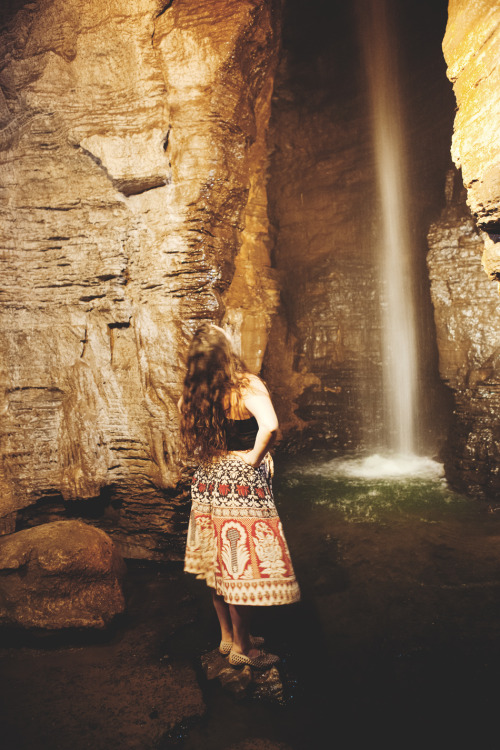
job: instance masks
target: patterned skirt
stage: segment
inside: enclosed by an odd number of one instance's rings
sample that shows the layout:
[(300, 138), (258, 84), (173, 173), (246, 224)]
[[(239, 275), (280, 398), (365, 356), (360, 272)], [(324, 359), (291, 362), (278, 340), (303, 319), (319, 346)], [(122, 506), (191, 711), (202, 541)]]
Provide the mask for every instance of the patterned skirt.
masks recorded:
[(289, 552), (273, 497), (271, 485), (272, 463), (269, 456), (257, 470), (236, 456), (226, 456), (200, 465), (196, 471), (192, 483), (192, 507), (189, 524), (184, 569), (202, 579), (230, 604), (245, 605), (272, 605), (293, 603), (300, 599), (300, 590), (295, 577)]

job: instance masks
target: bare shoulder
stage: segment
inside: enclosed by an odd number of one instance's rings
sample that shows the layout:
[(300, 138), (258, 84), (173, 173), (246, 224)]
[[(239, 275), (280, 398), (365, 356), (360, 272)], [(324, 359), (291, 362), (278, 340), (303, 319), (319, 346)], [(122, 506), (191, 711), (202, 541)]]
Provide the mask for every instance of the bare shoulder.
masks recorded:
[(269, 396), (268, 390), (264, 382), (257, 376), (253, 374), (249, 373), (245, 373), (245, 383), (243, 387), (243, 393), (248, 396), (257, 395), (264, 395)]

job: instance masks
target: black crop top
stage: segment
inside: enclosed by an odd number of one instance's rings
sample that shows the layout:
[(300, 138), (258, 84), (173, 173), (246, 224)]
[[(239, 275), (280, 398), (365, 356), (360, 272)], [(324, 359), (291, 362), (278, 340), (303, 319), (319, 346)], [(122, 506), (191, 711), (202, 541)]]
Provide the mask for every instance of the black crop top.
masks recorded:
[(225, 425), (226, 441), (227, 450), (247, 450), (253, 448), (258, 430), (258, 424), (255, 416), (249, 418), (232, 420), (227, 418)]

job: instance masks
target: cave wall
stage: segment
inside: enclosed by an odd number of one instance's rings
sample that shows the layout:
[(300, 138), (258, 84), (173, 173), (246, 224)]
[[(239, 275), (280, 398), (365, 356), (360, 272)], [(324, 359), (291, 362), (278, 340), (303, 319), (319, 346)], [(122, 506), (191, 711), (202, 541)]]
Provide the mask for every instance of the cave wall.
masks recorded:
[[(1, 216), (0, 365), (0, 512), (5, 530), (66, 515), (90, 515), (109, 531), (126, 556), (160, 559), (178, 554), (176, 538), (178, 501), (173, 500), (182, 479), (176, 403), (179, 394), (186, 343), (201, 319), (227, 320), (236, 327), (244, 314), (242, 352), (258, 351), (250, 366), (259, 369), (277, 293), (266, 242), (265, 139), (278, 46), (279, 2), (246, 0), (190, 0), (156, 1), (42, 0), (31, 4), (13, 3), (5, 11), (0, 50), (0, 208)], [(254, 276), (241, 282), (249, 265)]]
[(482, 499), (496, 499), (500, 490), (500, 319), (498, 313), (498, 298), (495, 287), (483, 272), (480, 261), (484, 247), (480, 232), (466, 202), (466, 194), (459, 172), (450, 169), (446, 184), (446, 205), (439, 218), (431, 226), (428, 237), (429, 251), (427, 258), (435, 316), (441, 376), (453, 394), (454, 417), (445, 456), (446, 475), (457, 488)]
[(484, 248), (483, 257), (484, 267), (490, 278), (500, 281), (500, 143), (498, 136), (500, 117), (500, 6), (496, 0), (481, 0), (471, 3), (466, 0), (449, 0), (448, 22), (443, 43), (443, 50), (448, 67), (448, 76), (453, 85), (457, 106), (452, 145), (452, 154), (455, 164), (462, 172), (463, 181), (467, 191), (467, 202), (479, 228), (483, 233)]
[[(272, 387), (283, 429), (296, 442), (303, 440), (345, 449), (357, 447), (363, 438), (364, 412), (361, 392), (380, 390), (380, 384), (375, 382), (380, 366), (380, 328), (377, 289), (373, 282), (375, 270), (369, 238), (372, 221), (369, 210), (373, 171), (365, 153), (369, 150), (370, 134), (358, 100), (340, 114), (337, 107), (325, 104), (319, 108), (303, 99), (291, 101), (285, 70), (277, 81), (271, 132), (273, 148), (269, 189), (271, 217), (276, 227), (275, 263), (281, 275), (283, 303), (271, 333), (271, 343), (266, 359), (266, 375)], [(360, 222), (353, 208), (359, 201), (367, 206), (367, 222)]]
[(500, 119), (500, 6), (492, 0), (469, 3), (459, 0), (450, 0), (443, 49), (457, 104), (451, 152), (455, 164), (462, 172), (448, 172), (446, 191), (446, 207), (430, 228), (428, 261), (437, 333), (440, 373), (452, 393), (454, 418), (445, 457), (447, 475), (453, 484), (467, 493), (485, 499), (496, 499), (500, 485), (499, 469), (500, 447), (500, 328), (499, 305), (496, 287), (490, 280), (500, 280), (500, 142), (498, 138)]

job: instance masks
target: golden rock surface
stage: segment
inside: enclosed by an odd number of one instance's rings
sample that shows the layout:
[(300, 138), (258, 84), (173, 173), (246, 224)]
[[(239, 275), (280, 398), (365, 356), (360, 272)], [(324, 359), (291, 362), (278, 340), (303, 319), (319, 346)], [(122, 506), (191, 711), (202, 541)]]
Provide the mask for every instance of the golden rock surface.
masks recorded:
[(123, 612), (125, 605), (121, 584), (125, 571), (124, 563), (108, 535), (101, 530), (79, 521), (66, 520), (48, 523), (0, 538), (0, 571), (3, 575), (0, 590), (0, 624), (28, 628), (58, 629), (63, 628), (104, 628), (116, 614)]
[(447, 476), (468, 493), (485, 498), (498, 496), (500, 481), (498, 470), (500, 459), (499, 424), (500, 402), (500, 358), (498, 344), (500, 337), (500, 319), (498, 315), (498, 297), (495, 289), (482, 272), (479, 260), (483, 247), (481, 235), (465, 202), (465, 189), (460, 185), (460, 174), (449, 173), (447, 183), (447, 203), (440, 216), (431, 226), (428, 236), (429, 252), (427, 257), (438, 346), (440, 376), (453, 392), (454, 406), (454, 419), (447, 461)]
[[(278, 43), (279, 7), (274, 1), (228, 0), (125, 1), (44, 0), (13, 13), (0, 43), (0, 205), (1, 235), (0, 276), (0, 518), (30, 505), (42, 496), (62, 495), (65, 501), (95, 497), (111, 486), (116, 497), (114, 537), (125, 555), (161, 559), (169, 556), (168, 543), (175, 513), (168, 493), (181, 480), (177, 410), (186, 344), (201, 319), (226, 319), (235, 329), (243, 321), (242, 351), (263, 352), (277, 293), (266, 244), (265, 139)], [(249, 364), (258, 370), (262, 353)]]
[(480, 229), (485, 230), (490, 237), (483, 258), (484, 269), (493, 278), (500, 280), (500, 246), (497, 239), (500, 234), (500, 140), (498, 136), (500, 121), (500, 6), (497, 0), (450, 0), (448, 10), (448, 22), (443, 44), (443, 49), (448, 68), (448, 76), (453, 83), (458, 108), (455, 120), (452, 148), (452, 156), (457, 167), (462, 169), (463, 182), (467, 189), (467, 201)]

